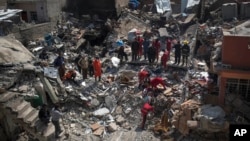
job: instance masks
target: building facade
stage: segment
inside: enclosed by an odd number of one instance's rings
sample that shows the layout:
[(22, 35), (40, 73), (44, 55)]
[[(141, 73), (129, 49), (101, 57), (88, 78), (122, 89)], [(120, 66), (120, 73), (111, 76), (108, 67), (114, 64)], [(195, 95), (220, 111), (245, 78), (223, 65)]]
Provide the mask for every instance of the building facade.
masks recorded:
[[(220, 88), (219, 96), (219, 100), (220, 104), (224, 104), (225, 98), (228, 94), (235, 94), (239, 96), (243, 99), (249, 102), (250, 102), (250, 37), (248, 33), (248, 35), (238, 34), (229, 34), (225, 32), (224, 33), (222, 49), (222, 58), (221, 67), (219, 70), (219, 90)], [(246, 31), (247, 27), (246, 28), (245, 26), (244, 31)]]
[(8, 8), (13, 9), (22, 9), (23, 11), (21, 14), (22, 21), (23, 20), (27, 22), (33, 22), (39, 23), (56, 20), (56, 18), (58, 18), (62, 8), (64, 6), (65, 2), (65, 0), (7, 0), (8, 6)]

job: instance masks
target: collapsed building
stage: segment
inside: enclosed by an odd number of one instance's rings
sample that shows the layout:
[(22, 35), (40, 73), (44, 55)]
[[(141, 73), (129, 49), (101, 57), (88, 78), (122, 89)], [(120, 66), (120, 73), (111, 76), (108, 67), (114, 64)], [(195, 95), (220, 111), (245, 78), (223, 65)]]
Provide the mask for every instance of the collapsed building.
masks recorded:
[[(145, 1), (145, 7), (136, 11), (127, 8), (123, 8), (118, 20), (110, 19), (104, 19), (96, 14), (87, 14), (82, 11), (75, 16), (66, 12), (62, 13), (55, 28), (51, 29), (45, 36), (41, 33), (35, 37), (30, 37), (25, 48), (13, 37), (7, 37), (1, 38), (0, 67), (1, 72), (0, 107), (2, 112), (0, 116), (0, 134), (3, 140), (17, 139), (22, 140), (28, 140), (37, 139), (43, 141), (54, 140), (55, 127), (50, 123), (47, 127), (38, 119), (38, 111), (43, 103), (51, 105), (60, 103), (64, 115), (61, 124), (63, 131), (59, 140), (112, 140), (202, 140), (228, 140), (229, 124), (234, 123), (248, 123), (248, 80), (248, 64), (239, 59), (232, 59), (231, 56), (238, 56), (234, 50), (234, 44), (243, 43), (237, 50), (242, 51), (242, 57), (248, 57), (247, 51), (249, 44), (249, 38), (245, 36), (248, 32), (248, 22), (238, 26), (234, 27), (239, 22), (231, 21), (234, 17), (228, 17), (221, 21), (212, 20), (217, 26), (210, 25), (210, 22), (202, 23), (207, 20), (206, 10), (216, 8), (210, 15), (223, 17), (223, 11), (217, 1), (210, 2), (202, 1), (191, 3), (176, 1), (167, 1), (167, 5), (160, 7), (162, 1), (156, 0), (156, 4), (151, 1)], [(147, 33), (147, 36), (157, 36), (161, 41), (163, 49), (166, 45), (164, 41), (169, 36), (183, 40), (189, 40), (193, 51), (187, 66), (174, 65), (174, 53), (172, 49), (168, 64), (169, 68), (164, 72), (158, 65), (150, 65), (144, 60), (133, 62), (120, 63), (115, 52), (117, 48), (116, 40), (122, 40), (125, 44), (125, 50), (130, 60), (131, 50), (130, 44), (135, 32), (140, 34)], [(141, 131), (137, 128), (141, 122), (140, 109), (143, 103), (142, 92), (138, 90), (137, 73), (144, 67), (151, 71), (153, 76), (161, 76), (166, 79), (167, 89), (163, 91), (156, 97), (155, 110), (155, 116), (148, 121), (147, 130)], [(83, 81), (75, 65), (74, 59), (81, 53), (87, 54), (91, 57), (97, 55), (101, 56), (103, 72), (102, 81), (95, 83), (93, 76)], [(77, 73), (75, 81), (61, 81), (57, 74), (57, 70), (52, 65), (58, 51), (63, 51), (67, 69), (75, 69)], [(43, 50), (47, 50), (49, 56), (47, 61), (39, 60), (39, 55)], [(74, 1), (73, 6), (80, 2)], [(90, 2), (89, 5), (96, 6)], [(218, 11), (222, 11), (221, 15)]]

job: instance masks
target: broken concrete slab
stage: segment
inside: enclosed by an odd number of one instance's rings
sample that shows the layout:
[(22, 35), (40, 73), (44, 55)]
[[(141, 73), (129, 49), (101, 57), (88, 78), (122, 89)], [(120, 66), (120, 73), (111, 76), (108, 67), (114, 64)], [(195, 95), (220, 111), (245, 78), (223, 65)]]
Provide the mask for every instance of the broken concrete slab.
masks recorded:
[(109, 132), (113, 132), (117, 130), (118, 129), (118, 125), (117, 127), (116, 123), (112, 122), (114, 123), (110, 123), (108, 126), (108, 130)]
[(33, 61), (35, 59), (34, 55), (25, 48), (19, 41), (12, 37), (6, 36), (2, 36), (0, 39), (0, 51), (1, 49), (0, 56), (0, 64), (4, 64), (15, 63), (13, 64), (20, 63), (25, 63)]
[(110, 112), (109, 109), (108, 109), (104, 107), (104, 108), (99, 109), (93, 112), (93, 115), (96, 116), (102, 116), (106, 115)]

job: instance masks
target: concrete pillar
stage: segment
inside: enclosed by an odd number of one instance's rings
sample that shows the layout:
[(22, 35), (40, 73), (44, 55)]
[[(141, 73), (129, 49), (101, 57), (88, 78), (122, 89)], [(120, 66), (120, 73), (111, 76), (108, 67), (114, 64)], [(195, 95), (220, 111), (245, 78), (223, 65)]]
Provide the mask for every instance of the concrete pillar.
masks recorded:
[(225, 101), (226, 86), (226, 78), (222, 77), (221, 76), (220, 80), (219, 84), (220, 82), (219, 89), (219, 103), (220, 105), (224, 105)]

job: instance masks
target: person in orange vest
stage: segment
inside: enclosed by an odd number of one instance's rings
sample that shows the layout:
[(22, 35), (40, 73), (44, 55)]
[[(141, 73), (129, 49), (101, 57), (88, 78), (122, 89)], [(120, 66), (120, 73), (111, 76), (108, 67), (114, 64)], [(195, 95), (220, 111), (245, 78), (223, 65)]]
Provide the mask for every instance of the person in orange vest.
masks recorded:
[(149, 101), (145, 103), (141, 109), (141, 114), (142, 118), (141, 129), (144, 130), (144, 128), (147, 118), (148, 113), (150, 112), (154, 112), (153, 101), (153, 99), (152, 101), (150, 97), (148, 100)]
[(101, 78), (102, 70), (100, 58), (98, 56), (94, 58), (96, 59), (93, 61), (94, 72), (95, 80), (96, 82), (98, 77), (100, 82)]
[(159, 58), (160, 47), (161, 47), (159, 39), (157, 38), (158, 39), (154, 40), (152, 45), (156, 50), (156, 64), (158, 62)]
[(169, 58), (169, 51), (165, 51), (165, 49), (161, 50), (164, 52), (161, 58), (161, 65), (165, 68), (163, 69), (167, 69), (167, 62)]

